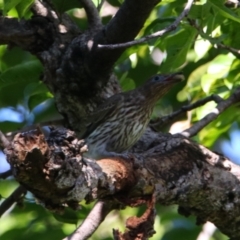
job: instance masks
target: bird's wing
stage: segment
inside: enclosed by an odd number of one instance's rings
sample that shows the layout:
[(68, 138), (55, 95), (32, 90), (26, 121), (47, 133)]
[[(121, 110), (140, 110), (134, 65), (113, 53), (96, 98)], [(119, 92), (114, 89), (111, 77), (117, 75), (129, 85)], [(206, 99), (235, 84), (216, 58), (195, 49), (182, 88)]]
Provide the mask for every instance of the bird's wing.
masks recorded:
[(81, 138), (85, 138), (89, 136), (99, 125), (106, 121), (109, 113), (110, 113), (124, 101), (124, 97), (123, 94), (117, 94), (107, 99), (106, 100), (105, 102), (101, 104), (96, 108), (94, 112), (87, 116), (85, 122), (87, 123), (86, 128), (86, 130), (81, 137)]

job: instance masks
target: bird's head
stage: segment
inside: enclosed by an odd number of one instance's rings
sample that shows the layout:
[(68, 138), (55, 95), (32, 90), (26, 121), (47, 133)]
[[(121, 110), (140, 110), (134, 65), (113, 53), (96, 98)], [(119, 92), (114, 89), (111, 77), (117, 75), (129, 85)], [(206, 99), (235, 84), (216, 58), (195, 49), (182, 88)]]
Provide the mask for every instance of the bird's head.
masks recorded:
[(184, 80), (184, 77), (182, 73), (175, 73), (171, 74), (158, 74), (153, 76), (147, 81), (145, 83), (141, 88), (141, 92), (145, 95), (146, 95), (148, 99), (156, 100), (160, 98), (167, 93), (174, 84), (183, 80)]
[(146, 84), (154, 86), (164, 86), (171, 85), (173, 84), (181, 81), (184, 80), (184, 77), (182, 73), (174, 73), (172, 74), (158, 74), (151, 77), (146, 83)]

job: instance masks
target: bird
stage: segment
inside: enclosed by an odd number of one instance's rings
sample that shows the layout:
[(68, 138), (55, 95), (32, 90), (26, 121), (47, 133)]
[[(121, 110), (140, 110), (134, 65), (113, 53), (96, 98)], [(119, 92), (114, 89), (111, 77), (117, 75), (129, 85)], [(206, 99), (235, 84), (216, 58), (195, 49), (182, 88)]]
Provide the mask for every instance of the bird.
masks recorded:
[(82, 137), (87, 145), (88, 151), (84, 153), (84, 157), (97, 160), (105, 158), (118, 157), (126, 159), (130, 156), (126, 153), (142, 136), (150, 120), (153, 109), (157, 101), (167, 93), (175, 83), (182, 81), (184, 78), (183, 74), (179, 73), (174, 73), (172, 74), (156, 74), (149, 79), (141, 86), (136, 88), (136, 89), (114, 95), (109, 98), (87, 117), (89, 123), (90, 123)]

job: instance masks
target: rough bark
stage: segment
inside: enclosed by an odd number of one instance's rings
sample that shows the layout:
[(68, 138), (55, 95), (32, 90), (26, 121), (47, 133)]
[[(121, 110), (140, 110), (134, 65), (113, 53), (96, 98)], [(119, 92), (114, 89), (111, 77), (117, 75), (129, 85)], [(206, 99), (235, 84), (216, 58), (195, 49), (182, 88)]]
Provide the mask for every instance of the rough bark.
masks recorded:
[[(233, 239), (240, 239), (240, 226), (239, 221), (240, 207), (239, 168), (224, 157), (213, 152), (184, 137), (160, 134), (148, 129), (142, 138), (131, 150), (133, 159), (130, 163), (122, 159), (103, 159), (97, 162), (89, 159), (82, 159), (82, 154), (85, 150), (84, 143), (78, 139), (84, 131), (86, 122), (85, 116), (95, 109), (97, 105), (112, 95), (120, 91), (119, 84), (112, 72), (113, 65), (125, 49), (106, 50), (97, 48), (98, 44), (122, 43), (133, 39), (142, 27), (150, 12), (160, 0), (126, 0), (116, 15), (107, 26), (96, 25), (85, 32), (81, 32), (73, 22), (65, 15), (60, 19), (49, 11), (49, 6), (41, 6), (35, 5), (33, 18), (29, 20), (23, 20), (0, 18), (0, 44), (14, 45), (31, 52), (40, 59), (44, 67), (44, 76), (43, 80), (50, 90), (54, 94), (57, 108), (73, 131), (62, 129), (53, 129), (47, 140), (39, 130), (16, 135), (14, 139), (5, 151), (15, 177), (24, 187), (32, 192), (40, 202), (53, 211), (60, 211), (69, 206), (75, 209), (79, 206), (78, 202), (84, 199), (91, 201), (99, 198), (109, 200), (113, 196), (123, 204), (137, 205), (149, 198), (154, 194), (157, 202), (165, 205), (178, 204), (180, 213), (187, 216), (191, 214), (195, 215), (199, 224), (209, 221), (213, 222), (221, 231)], [(45, 14), (38, 9), (44, 7), (48, 10)]]
[[(197, 224), (202, 224), (208, 221), (213, 222), (222, 232), (234, 239), (240, 238), (239, 220), (240, 208), (240, 189), (239, 185), (240, 175), (240, 167), (234, 164), (224, 157), (213, 152), (198, 144), (180, 136), (153, 134), (155, 138), (150, 147), (146, 146), (145, 135), (134, 148), (132, 153), (133, 159), (131, 163), (121, 159), (103, 159), (96, 162), (88, 159), (82, 159), (81, 154), (85, 149), (83, 142), (79, 142), (74, 133), (63, 130), (52, 130), (49, 139), (45, 140), (43, 134), (37, 131), (17, 135), (6, 151), (9, 162), (12, 166), (15, 178), (27, 189), (31, 191), (42, 204), (53, 211), (61, 211), (67, 206), (77, 209), (81, 200), (91, 201), (97, 199), (111, 200), (112, 196), (124, 205), (130, 205), (134, 206), (143, 203), (143, 199), (151, 198), (152, 193), (156, 197), (156, 201), (164, 205), (179, 204), (179, 214), (187, 216), (191, 214), (196, 216)], [(144, 152), (139, 152), (140, 144), (142, 149), (146, 147)]]

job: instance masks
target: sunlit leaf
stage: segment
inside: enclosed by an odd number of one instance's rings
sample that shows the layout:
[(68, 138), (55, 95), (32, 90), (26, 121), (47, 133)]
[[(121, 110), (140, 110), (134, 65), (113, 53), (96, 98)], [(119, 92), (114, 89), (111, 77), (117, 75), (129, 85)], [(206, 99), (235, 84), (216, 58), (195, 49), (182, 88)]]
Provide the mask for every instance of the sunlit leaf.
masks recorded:
[(211, 4), (216, 10), (216, 11), (225, 17), (230, 19), (232, 20), (240, 23), (240, 18), (230, 9), (224, 6), (224, 1), (222, 0), (209, 0), (209, 1)]
[(78, 8), (82, 7), (80, 1), (76, 0), (67, 1), (65, 0), (52, 0), (53, 3), (57, 10), (61, 13), (62, 13), (74, 8)]
[(194, 39), (196, 35), (196, 30), (193, 28), (185, 27), (185, 28), (175, 34), (172, 35), (166, 38), (165, 44), (166, 44), (167, 57), (165, 62), (162, 64), (160, 68), (165, 70), (164, 71), (166, 72), (173, 71), (173, 69), (176, 69), (180, 67), (185, 63), (187, 54), (189, 49), (192, 45)]
[(20, 18), (24, 16), (27, 10), (29, 10), (30, 6), (34, 3), (35, 0), (23, 0), (25, 1), (20, 1), (20, 3), (16, 5), (16, 9)]
[[(31, 61), (26, 61), (26, 62), (7, 69), (7, 70), (0, 74), (0, 106), (13, 105), (15, 105), (20, 99), (23, 95), (24, 89), (27, 84), (31, 82), (38, 81), (39, 79), (40, 74), (42, 70), (42, 66), (39, 61), (35, 60)], [(11, 93), (11, 98), (9, 98), (9, 93)]]
[(17, 4), (21, 2), (21, 0), (4, 0), (4, 5), (3, 3), (4, 8), (5, 9), (3, 9), (5, 14), (10, 10), (16, 6)]

